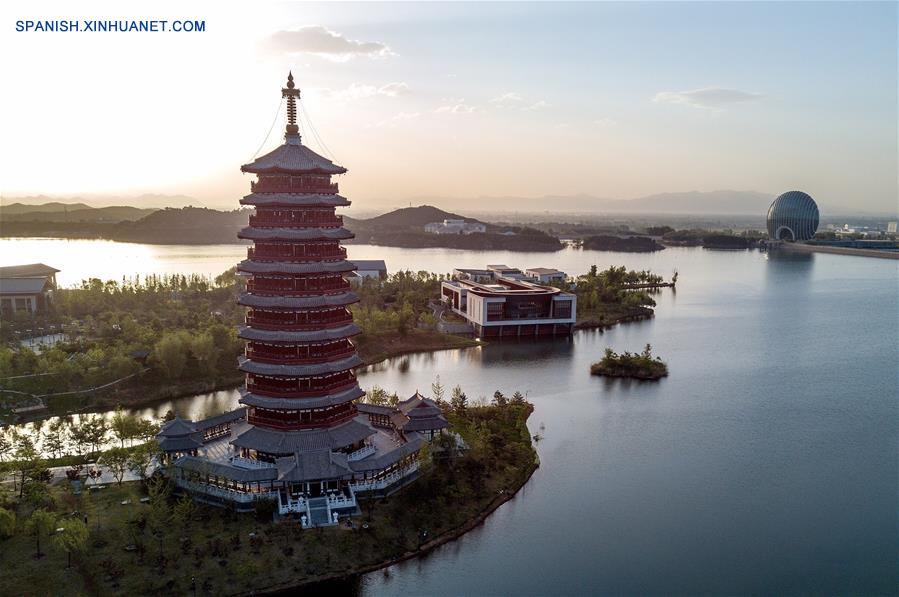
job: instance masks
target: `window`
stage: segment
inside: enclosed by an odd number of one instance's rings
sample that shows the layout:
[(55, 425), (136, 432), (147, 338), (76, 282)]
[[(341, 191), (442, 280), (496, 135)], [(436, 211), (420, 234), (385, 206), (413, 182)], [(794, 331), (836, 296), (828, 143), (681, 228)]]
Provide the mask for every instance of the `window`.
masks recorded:
[(571, 301), (565, 300), (567, 301), (555, 301), (554, 306), (554, 318), (571, 318)]
[(23, 298), (15, 298), (15, 311), (25, 311), (29, 310), (29, 299)]
[(492, 321), (501, 320), (503, 317), (503, 303), (497, 302), (491, 302), (487, 304), (487, 320)]

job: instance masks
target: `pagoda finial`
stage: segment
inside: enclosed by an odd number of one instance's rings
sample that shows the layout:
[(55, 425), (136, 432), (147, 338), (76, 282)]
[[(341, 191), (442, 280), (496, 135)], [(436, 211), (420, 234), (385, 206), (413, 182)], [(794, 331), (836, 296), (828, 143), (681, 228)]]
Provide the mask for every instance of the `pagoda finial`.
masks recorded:
[(286, 88), (282, 88), (282, 97), (287, 98), (287, 111), (288, 123), (286, 127), (286, 131), (285, 138), (289, 141), (293, 139), (299, 142), (299, 129), (296, 119), (296, 101), (300, 96), (300, 90), (295, 88), (295, 84), (293, 78), (292, 71), (289, 71)]

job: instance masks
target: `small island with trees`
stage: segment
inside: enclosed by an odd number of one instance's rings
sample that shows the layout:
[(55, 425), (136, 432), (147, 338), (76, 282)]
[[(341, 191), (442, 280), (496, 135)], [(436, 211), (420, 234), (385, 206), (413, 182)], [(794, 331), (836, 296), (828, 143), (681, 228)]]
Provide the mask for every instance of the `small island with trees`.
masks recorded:
[(651, 344), (647, 344), (642, 353), (633, 353), (626, 351), (620, 354), (608, 347), (601, 361), (592, 364), (590, 370), (591, 374), (609, 377), (619, 377), (646, 380), (657, 380), (668, 375), (667, 365), (658, 357), (653, 357)]

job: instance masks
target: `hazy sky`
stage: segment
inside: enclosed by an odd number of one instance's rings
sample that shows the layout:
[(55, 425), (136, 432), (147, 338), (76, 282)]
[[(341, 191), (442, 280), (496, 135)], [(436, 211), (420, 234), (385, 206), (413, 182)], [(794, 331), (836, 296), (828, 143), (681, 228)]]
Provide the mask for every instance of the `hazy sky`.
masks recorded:
[[(897, 5), (893, 3), (770, 3), (430, 4), (176, 3), (4, 2), (1, 7), (0, 192), (7, 194), (185, 193), (216, 207), (234, 207), (250, 185), (238, 166), (252, 158), (273, 122), (287, 70), (292, 69), (303, 94), (303, 105), (328, 151), (302, 126), (304, 141), (350, 169), (340, 187), (358, 208), (392, 207), (421, 196), (589, 194), (620, 199), (667, 191), (735, 189), (776, 193), (793, 188), (809, 192), (824, 206), (895, 213), (897, 198)], [(17, 33), (17, 19), (204, 19), (205, 33)], [(262, 152), (281, 142), (282, 114)]]

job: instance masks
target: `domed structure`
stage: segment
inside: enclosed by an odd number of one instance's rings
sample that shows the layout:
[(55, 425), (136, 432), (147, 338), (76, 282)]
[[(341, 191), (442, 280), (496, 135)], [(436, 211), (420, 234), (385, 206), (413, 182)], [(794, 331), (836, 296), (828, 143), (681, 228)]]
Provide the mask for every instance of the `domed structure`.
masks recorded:
[(769, 208), (767, 216), (767, 227), (770, 240), (797, 241), (809, 240), (814, 237), (819, 223), (819, 210), (814, 200), (806, 193), (799, 191), (789, 191), (779, 196), (774, 200)]

